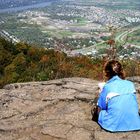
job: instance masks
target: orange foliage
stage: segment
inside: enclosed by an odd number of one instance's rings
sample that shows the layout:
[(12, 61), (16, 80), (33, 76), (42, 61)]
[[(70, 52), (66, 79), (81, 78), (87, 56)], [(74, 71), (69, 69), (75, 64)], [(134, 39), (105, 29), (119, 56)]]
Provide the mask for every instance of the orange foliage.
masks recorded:
[(114, 45), (115, 45), (115, 40), (110, 39), (110, 40), (107, 41), (107, 44), (111, 46)]
[(50, 58), (46, 55), (43, 55), (41, 58), (40, 62), (44, 63), (48, 61), (49, 59)]

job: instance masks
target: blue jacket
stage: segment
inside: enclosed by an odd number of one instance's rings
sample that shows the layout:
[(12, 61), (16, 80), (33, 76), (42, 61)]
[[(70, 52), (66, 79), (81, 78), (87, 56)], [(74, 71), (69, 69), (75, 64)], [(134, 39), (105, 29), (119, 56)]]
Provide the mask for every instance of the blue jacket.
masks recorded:
[(105, 85), (101, 93), (100, 94), (97, 105), (101, 108), (101, 110), (99, 114), (98, 122), (102, 128), (106, 129), (106, 130), (114, 132), (119, 131), (125, 131), (140, 130), (140, 117), (138, 113), (138, 104), (136, 98), (136, 91), (133, 83), (127, 80), (124, 80), (118, 77), (119, 76), (115, 76), (109, 80)]

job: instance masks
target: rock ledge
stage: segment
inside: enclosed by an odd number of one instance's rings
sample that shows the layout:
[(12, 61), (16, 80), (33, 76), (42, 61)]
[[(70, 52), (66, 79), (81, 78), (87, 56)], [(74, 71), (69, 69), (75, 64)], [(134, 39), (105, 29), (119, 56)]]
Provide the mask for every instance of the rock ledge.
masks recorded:
[[(115, 133), (110, 133), (103, 130), (98, 126), (98, 124), (92, 121), (90, 111), (92, 104), (95, 104), (97, 91), (97, 86), (98, 82), (90, 79), (82, 78), (66, 78), (63, 79), (41, 82), (19, 83), (7, 85), (3, 88), (5, 89), (0, 89), (0, 139), (3, 140), (113, 140), (140, 140), (140, 131), (135, 132)], [(138, 99), (140, 99), (139, 94), (138, 95)]]

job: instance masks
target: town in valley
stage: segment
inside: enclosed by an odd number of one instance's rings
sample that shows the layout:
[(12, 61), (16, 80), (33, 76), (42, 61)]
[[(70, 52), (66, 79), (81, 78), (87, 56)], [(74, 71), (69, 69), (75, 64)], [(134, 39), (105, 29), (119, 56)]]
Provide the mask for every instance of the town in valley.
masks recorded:
[[(123, 58), (128, 57), (131, 59), (140, 59), (140, 2), (137, 0), (133, 1), (129, 0), (124, 0), (122, 3), (120, 0), (116, 1), (110, 0), (70, 0), (47, 0), (49, 1), (41, 0), (31, 0), (30, 2), (25, 0), (15, 0), (17, 1), (9, 0), (0, 0), (0, 11), (1, 12), (0, 19), (0, 35), (11, 41), (15, 43), (21, 42), (25, 42), (49, 49), (55, 49), (66, 53), (71, 56), (76, 55), (88, 55), (92, 57), (100, 57), (106, 55), (112, 48), (117, 50), (116, 54), (120, 59)], [(40, 3), (45, 3), (48, 2), (45, 6), (31, 7), (26, 9), (27, 6), (32, 5), (40, 5)], [(109, 40), (114, 40), (113, 44), (109, 44)], [(18, 6), (23, 6), (22, 11)], [(10, 11), (14, 7), (14, 12)], [(3, 12), (4, 8), (7, 9)], [(15, 10), (17, 7), (17, 11)]]

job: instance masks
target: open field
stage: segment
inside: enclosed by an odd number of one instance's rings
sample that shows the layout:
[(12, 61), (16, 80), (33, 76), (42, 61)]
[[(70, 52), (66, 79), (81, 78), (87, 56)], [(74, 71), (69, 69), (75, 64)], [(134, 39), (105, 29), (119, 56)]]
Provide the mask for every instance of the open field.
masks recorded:
[(135, 45), (139, 45), (140, 47), (140, 27), (139, 30), (137, 30), (128, 35), (128, 42), (132, 44), (133, 43)]

